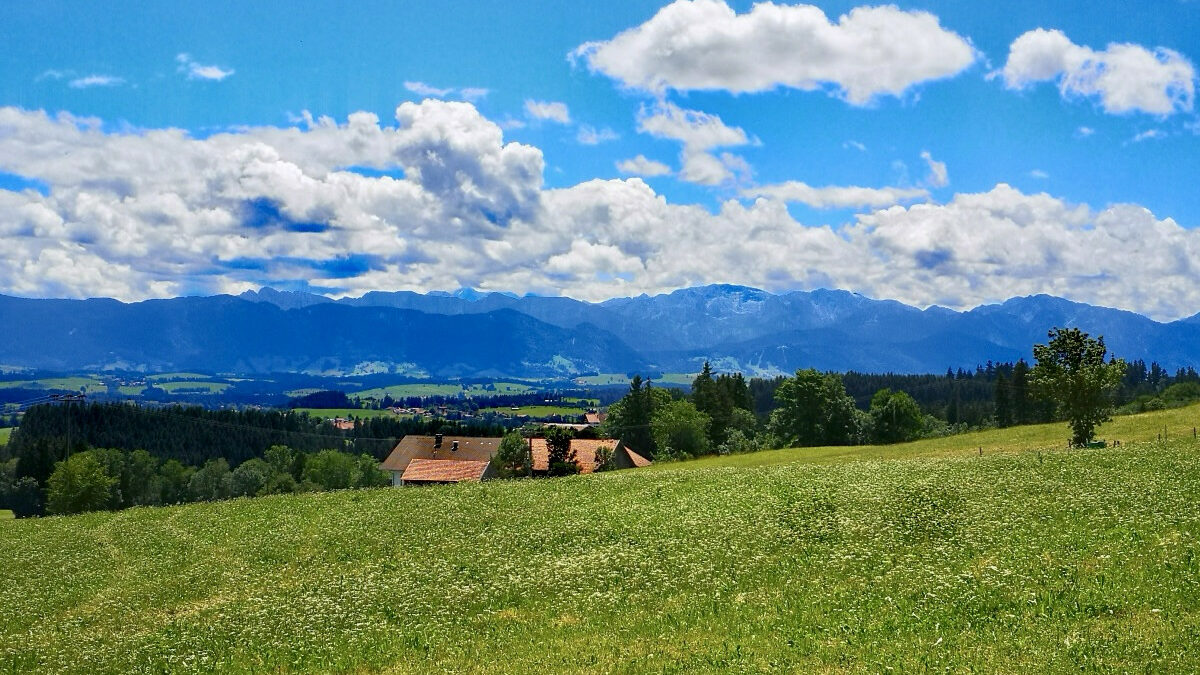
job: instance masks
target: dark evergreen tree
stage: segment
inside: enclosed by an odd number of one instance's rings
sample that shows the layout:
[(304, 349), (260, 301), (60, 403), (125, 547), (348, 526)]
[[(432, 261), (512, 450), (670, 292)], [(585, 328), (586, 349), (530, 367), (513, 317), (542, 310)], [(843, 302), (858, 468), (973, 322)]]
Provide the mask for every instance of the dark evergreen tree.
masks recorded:
[(995, 387), (995, 419), (997, 427), (1010, 427), (1013, 423), (1013, 413), (1011, 384), (1006, 376), (1001, 372), (996, 378)]

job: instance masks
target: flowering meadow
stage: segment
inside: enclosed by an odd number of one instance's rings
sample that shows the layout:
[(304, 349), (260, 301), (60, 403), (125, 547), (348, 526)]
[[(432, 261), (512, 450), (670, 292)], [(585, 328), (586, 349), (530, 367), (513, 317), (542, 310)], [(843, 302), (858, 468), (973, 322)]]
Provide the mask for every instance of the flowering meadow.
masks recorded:
[(1200, 446), (1191, 437), (1098, 450), (1044, 450), (950, 457), (629, 471), (561, 479), (292, 495), (0, 523), (0, 672), (578, 672), (983, 670), (1008, 672), (1102, 670), (1196, 672), (1200, 665)]

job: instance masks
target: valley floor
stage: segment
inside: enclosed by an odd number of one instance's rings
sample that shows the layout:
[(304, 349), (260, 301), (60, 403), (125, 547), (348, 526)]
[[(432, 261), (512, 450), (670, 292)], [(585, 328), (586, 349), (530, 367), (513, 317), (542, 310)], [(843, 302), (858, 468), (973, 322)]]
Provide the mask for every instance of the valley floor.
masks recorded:
[(887, 448), (809, 449), (739, 456), (567, 479), (298, 495), (0, 523), (0, 671), (102, 672), (183, 671), (525, 672), (998, 670), (1008, 672), (1102, 670), (1200, 671), (1200, 443), (1175, 431), (1159, 443), (1153, 430), (1198, 417), (1194, 406), (1103, 429), (1123, 447), (1100, 450), (1062, 450), (1066, 427), (1013, 429)]

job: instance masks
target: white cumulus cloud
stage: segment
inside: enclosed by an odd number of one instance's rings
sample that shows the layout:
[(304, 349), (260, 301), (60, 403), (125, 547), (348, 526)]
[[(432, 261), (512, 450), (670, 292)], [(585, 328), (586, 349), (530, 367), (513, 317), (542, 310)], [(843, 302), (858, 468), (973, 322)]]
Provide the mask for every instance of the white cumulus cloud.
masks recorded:
[(922, 11), (904, 11), (894, 6), (858, 7), (833, 22), (815, 5), (758, 2), (748, 13), (738, 14), (722, 0), (677, 0), (664, 7), (645, 23), (622, 32), (609, 40), (585, 43), (572, 52), (571, 59), (584, 61), (592, 71), (602, 73), (629, 87), (661, 95), (667, 91), (724, 90), (738, 93), (767, 91), (781, 86), (803, 90), (830, 89), (854, 105), (863, 105), (880, 96), (900, 96), (919, 83), (954, 76), (973, 64), (978, 54), (966, 39), (942, 27), (937, 17)]
[(749, 173), (749, 167), (742, 158), (726, 152), (718, 156), (709, 152), (717, 148), (742, 146), (750, 142), (746, 132), (740, 128), (727, 126), (717, 115), (681, 108), (669, 102), (660, 102), (652, 108), (643, 107), (638, 114), (638, 131), (657, 137), (679, 141), (683, 145), (680, 156), (681, 166), (679, 177), (685, 181), (707, 185), (715, 185), (734, 180), (740, 174)]
[(185, 74), (188, 79), (196, 80), (221, 81), (234, 74), (234, 70), (230, 68), (225, 68), (215, 65), (209, 65), (198, 63), (187, 53), (180, 53), (176, 57), (179, 72)]
[(616, 163), (616, 168), (622, 173), (630, 175), (652, 177), (666, 175), (671, 173), (670, 167), (664, 163), (646, 158), (644, 155), (639, 154), (633, 158), (620, 161)]
[(490, 93), (490, 89), (475, 87), (453, 88), (441, 88), (433, 86), (421, 81), (405, 81), (404, 86), (408, 91), (423, 97), (444, 98), (454, 95), (466, 101), (476, 101), (485, 97)]
[(799, 181), (788, 181), (783, 183), (744, 189), (741, 194), (748, 197), (760, 197), (804, 204), (814, 208), (824, 209), (835, 208), (880, 208), (917, 200), (928, 199), (929, 193), (926, 189), (889, 187), (875, 188), (855, 186), (833, 186), (815, 187)]
[(584, 124), (579, 127), (576, 138), (578, 142), (584, 145), (596, 145), (619, 138), (618, 134), (610, 128), (606, 127), (598, 129), (589, 125)]
[(569, 124), (571, 120), (568, 106), (563, 102), (541, 101), (527, 99), (524, 104), (525, 111), (530, 118), (540, 120), (546, 120), (562, 124)]
[(1008, 89), (1022, 89), (1040, 82), (1056, 81), (1063, 98), (1096, 98), (1105, 112), (1113, 114), (1144, 113), (1162, 116), (1193, 109), (1196, 74), (1192, 63), (1178, 52), (1160, 47), (1152, 50), (1136, 44), (1111, 43), (1102, 51), (1075, 44), (1061, 31), (1038, 28), (1019, 36), (1011, 45), (1007, 61), (1001, 73)]
[[(341, 121), (304, 114), (296, 127), (258, 126), (196, 138), (177, 128), (111, 131), (97, 119), (0, 107), (0, 171), (44, 182), (49, 192), (0, 190), (0, 293), (27, 296), (142, 298), (239, 290), (304, 280), (335, 295), (357, 295), (372, 290), (471, 288), (566, 295), (591, 300), (719, 282), (747, 284), (773, 291), (834, 287), (923, 306), (935, 303), (958, 308), (1043, 292), (1171, 319), (1200, 310), (1200, 233), (1131, 203), (1092, 207), (1044, 194), (1026, 194), (1003, 183), (984, 193), (956, 194), (947, 203), (885, 204), (915, 194), (862, 192), (855, 196), (818, 187), (795, 193), (815, 204), (859, 203), (870, 210), (837, 227), (807, 225), (790, 216), (784, 194), (751, 202), (729, 199), (714, 212), (702, 205), (672, 203), (639, 178), (592, 180), (559, 189), (545, 189), (543, 153), (536, 147), (504, 140), (502, 129), (469, 103), (432, 100), (401, 103), (390, 122), (361, 111)], [(636, 156), (626, 168), (649, 174), (662, 170), (651, 160)], [(707, 139), (732, 137), (709, 129)]]
[(420, 96), (443, 98), (455, 90), (452, 88), (440, 88), (432, 86), (420, 81), (405, 81), (404, 84), (405, 89)]
[(82, 89), (96, 87), (105, 87), (118, 86), (124, 84), (124, 79), (119, 77), (108, 75), (93, 74), (73, 79), (68, 83), (69, 88)]
[(945, 163), (934, 159), (929, 151), (922, 151), (921, 156), (928, 166), (929, 172), (926, 183), (932, 187), (937, 188), (944, 187), (949, 184), (948, 170)]

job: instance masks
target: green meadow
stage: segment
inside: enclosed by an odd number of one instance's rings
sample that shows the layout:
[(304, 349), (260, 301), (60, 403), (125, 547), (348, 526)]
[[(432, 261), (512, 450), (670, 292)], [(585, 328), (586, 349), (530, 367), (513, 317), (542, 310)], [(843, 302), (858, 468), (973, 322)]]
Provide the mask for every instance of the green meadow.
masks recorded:
[(778, 451), (560, 479), (304, 494), (0, 523), (0, 671), (13, 672), (652, 672), (1109, 671), (1196, 672), (1200, 667), (1200, 444), (1190, 436), (1197, 407), (1116, 420), (1100, 434), (1123, 442), (1117, 449), (1063, 449), (1064, 428), (1025, 427), (898, 446)]
[(153, 384), (171, 394), (182, 392), (193, 393), (206, 393), (217, 394), (222, 393), (232, 385), (226, 382), (221, 382), (197, 380), (173, 380), (169, 381), (158, 381)]
[(45, 378), (33, 380), (6, 381), (0, 382), (0, 388), (20, 388), (18, 387), (49, 389), (89, 392), (102, 392), (107, 390), (107, 385), (98, 378), (78, 376), (76, 377), (67, 377)]
[(551, 405), (534, 405), (530, 406), (521, 406), (516, 410), (506, 407), (481, 408), (477, 411), (481, 414), (490, 412), (510, 416), (526, 415), (532, 418), (539, 418), (552, 416), (577, 417), (585, 413), (585, 408), (567, 406)]
[[(604, 386), (628, 384), (630, 380), (628, 375), (616, 373), (609, 373), (596, 375), (579, 377), (574, 380), (577, 384), (587, 386)], [(690, 386), (697, 374), (677, 373), (663, 373), (658, 377), (648, 379), (656, 386)]]

